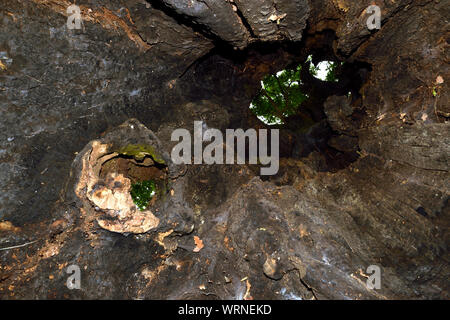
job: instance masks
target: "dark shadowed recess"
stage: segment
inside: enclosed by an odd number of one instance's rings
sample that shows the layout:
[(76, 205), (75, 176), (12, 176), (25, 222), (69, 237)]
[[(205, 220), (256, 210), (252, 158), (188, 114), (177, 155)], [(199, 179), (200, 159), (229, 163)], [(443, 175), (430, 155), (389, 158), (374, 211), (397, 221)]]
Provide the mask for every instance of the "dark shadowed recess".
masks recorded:
[[(328, 82), (317, 79), (310, 74), (307, 58), (312, 54), (314, 64), (325, 60), (339, 62), (344, 61), (333, 53), (332, 44), (335, 39), (334, 30), (325, 30), (317, 34), (308, 35), (300, 42), (282, 42), (254, 43), (244, 50), (235, 50), (226, 43), (218, 42), (210, 52), (193, 63), (180, 77), (184, 95), (194, 102), (206, 99), (216, 102), (228, 111), (231, 117), (229, 128), (280, 128), (280, 156), (288, 158), (305, 159), (314, 151), (318, 170), (335, 172), (346, 167), (358, 158), (357, 137), (353, 134), (342, 136), (342, 133), (334, 131), (329, 125), (324, 109), (324, 104), (327, 98), (334, 95), (348, 97), (350, 106), (356, 111), (352, 114), (352, 120), (357, 124), (366, 112), (362, 106), (359, 90), (369, 76), (372, 67), (368, 63), (356, 61), (344, 63), (338, 70), (339, 82)], [(301, 106), (296, 114), (290, 116), (283, 125), (266, 125), (258, 119), (247, 108), (260, 89), (260, 82), (268, 75), (286, 69), (296, 68), (299, 64), (302, 68), (301, 78), (303, 82), (302, 89), (310, 97)]]

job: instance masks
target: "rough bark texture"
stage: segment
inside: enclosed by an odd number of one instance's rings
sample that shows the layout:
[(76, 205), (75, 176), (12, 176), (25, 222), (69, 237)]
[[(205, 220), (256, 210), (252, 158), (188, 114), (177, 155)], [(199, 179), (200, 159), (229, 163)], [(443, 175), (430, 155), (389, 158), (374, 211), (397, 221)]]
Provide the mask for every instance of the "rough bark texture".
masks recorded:
[[(381, 30), (369, 31), (366, 26), (368, 1), (334, 0), (245, 0), (213, 1), (144, 0), (78, 1), (84, 21), (82, 30), (68, 30), (66, 8), (72, 3), (65, 0), (0, 0), (0, 298), (5, 299), (42, 298), (215, 299), (449, 299), (449, 242), (449, 82), (449, 1), (425, 0), (379, 1), (383, 16)], [(261, 178), (255, 166), (198, 165), (176, 166), (170, 162), (171, 132), (178, 127), (192, 131), (194, 120), (203, 120), (210, 128), (264, 128), (247, 109), (264, 76), (306, 58), (310, 50), (363, 66), (354, 77), (362, 80), (352, 100), (339, 94), (324, 98), (325, 125), (335, 134), (328, 144), (339, 151), (358, 151), (357, 160), (337, 170), (328, 170), (329, 156), (313, 150), (306, 156), (281, 158), (277, 176)], [(165, 200), (157, 204), (159, 225), (144, 233), (130, 234), (110, 231), (100, 226), (85, 194), (75, 192), (83, 172), (82, 161), (95, 141), (120, 146), (131, 143), (130, 138), (155, 145), (166, 161), (170, 182)], [(68, 290), (66, 267), (76, 263), (82, 270), (81, 290)], [(371, 290), (366, 285), (366, 270), (370, 264), (382, 267), (381, 289)], [(284, 140), (287, 149), (296, 147)], [(320, 51), (325, 44), (333, 49)]]

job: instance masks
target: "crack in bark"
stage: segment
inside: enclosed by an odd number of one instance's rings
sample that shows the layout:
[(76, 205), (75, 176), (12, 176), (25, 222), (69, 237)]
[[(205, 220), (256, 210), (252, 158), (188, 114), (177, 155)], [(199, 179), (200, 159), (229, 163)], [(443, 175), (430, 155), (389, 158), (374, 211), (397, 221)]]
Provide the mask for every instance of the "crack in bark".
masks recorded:
[(307, 284), (304, 280), (300, 278), (300, 281), (305, 288), (313, 295), (314, 299), (315, 300), (319, 300), (316, 295), (313, 288)]
[(258, 38), (254, 32), (253, 29), (248, 21), (239, 7), (237, 3), (233, 3), (236, 7), (236, 14), (244, 27), (246, 28), (250, 35), (251, 39), (256, 39)]

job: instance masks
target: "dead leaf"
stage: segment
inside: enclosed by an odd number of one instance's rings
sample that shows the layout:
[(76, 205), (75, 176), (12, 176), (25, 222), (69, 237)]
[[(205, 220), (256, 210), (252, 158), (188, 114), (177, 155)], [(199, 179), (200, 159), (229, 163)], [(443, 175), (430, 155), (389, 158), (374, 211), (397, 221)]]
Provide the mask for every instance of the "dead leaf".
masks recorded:
[(196, 245), (196, 246), (193, 250), (193, 252), (199, 252), (204, 246), (203, 242), (198, 236), (194, 236), (194, 241)]
[(423, 122), (424, 121), (425, 122), (427, 120), (428, 116), (426, 113), (423, 113), (421, 118)]
[(272, 14), (268, 19), (269, 21), (274, 22), (275, 22), (276, 20), (277, 24), (279, 24), (281, 20), (285, 18), (288, 15), (285, 13), (280, 15)]

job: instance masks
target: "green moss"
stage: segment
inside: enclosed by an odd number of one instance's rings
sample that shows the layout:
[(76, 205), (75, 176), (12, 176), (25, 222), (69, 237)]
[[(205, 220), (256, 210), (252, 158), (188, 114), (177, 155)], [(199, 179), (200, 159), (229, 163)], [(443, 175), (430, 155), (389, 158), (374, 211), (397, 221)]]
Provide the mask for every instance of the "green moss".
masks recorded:
[(437, 92), (436, 87), (433, 87), (433, 89), (432, 93), (435, 98), (437, 96)]
[(153, 147), (149, 145), (139, 144), (130, 144), (124, 147), (123, 147), (118, 151), (119, 153), (124, 155), (131, 156), (137, 160), (140, 161), (144, 159), (147, 155), (151, 156), (154, 161), (160, 164), (165, 164), (165, 162), (161, 156), (155, 151)]
[(135, 203), (139, 210), (145, 210), (148, 206), (151, 199), (155, 196), (156, 192), (156, 186), (155, 181), (150, 180), (139, 182), (132, 184), (130, 193), (134, 203)]

